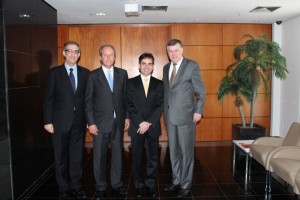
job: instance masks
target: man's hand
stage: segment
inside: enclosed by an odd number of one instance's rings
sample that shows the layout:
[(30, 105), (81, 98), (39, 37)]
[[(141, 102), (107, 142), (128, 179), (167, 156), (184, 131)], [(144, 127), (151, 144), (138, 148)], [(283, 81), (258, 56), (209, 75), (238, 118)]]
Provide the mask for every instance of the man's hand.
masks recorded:
[(45, 126), (44, 124), (44, 129), (48, 132), (52, 134), (54, 133), (54, 129), (53, 124), (46, 124)]
[(196, 125), (200, 120), (201, 120), (202, 116), (201, 114), (195, 113), (194, 112), (193, 121)]
[(88, 129), (90, 133), (94, 135), (98, 135), (98, 130), (96, 125), (92, 125), (88, 126)]
[(142, 134), (143, 134), (148, 131), (151, 125), (151, 123), (144, 121), (143, 122), (139, 124), (139, 130), (138, 128), (137, 133)]
[(129, 119), (125, 119), (125, 124), (124, 131), (127, 131), (129, 128), (130, 124), (130, 120)]

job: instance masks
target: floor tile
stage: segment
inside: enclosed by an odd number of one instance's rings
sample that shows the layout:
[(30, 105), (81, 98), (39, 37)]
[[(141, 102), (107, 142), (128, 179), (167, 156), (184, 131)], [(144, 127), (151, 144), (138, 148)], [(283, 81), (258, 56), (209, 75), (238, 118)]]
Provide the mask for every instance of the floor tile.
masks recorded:
[[(266, 172), (262, 166), (255, 161), (252, 161), (251, 168), (251, 173), (247, 183), (245, 173), (245, 155), (240, 152), (236, 155), (235, 173), (233, 175), (232, 156), (232, 142), (217, 142), (219, 143), (206, 142), (196, 143), (195, 152), (195, 163), (192, 188), (189, 197), (184, 199), (203, 200), (264, 200), (265, 176)], [(142, 198), (146, 199), (172, 200), (176, 199), (176, 193), (168, 193), (163, 191), (163, 188), (172, 183), (172, 175), (169, 154), (169, 150), (165, 143), (161, 143), (159, 150), (160, 155), (157, 176), (156, 192), (157, 198)], [(134, 182), (132, 174), (131, 157), (131, 149), (130, 144), (126, 144), (124, 151), (124, 186), (128, 188), (128, 194), (124, 196), (117, 196), (113, 194), (110, 187), (107, 190), (107, 194), (106, 199), (136, 199)], [(54, 171), (41, 184), (32, 189), (24, 199), (37, 199), (44, 200), (57, 199), (58, 194)], [(82, 181), (84, 189), (89, 199), (93, 199), (95, 192), (95, 182), (93, 172), (93, 152), (91, 147), (85, 148), (84, 171)], [(272, 183), (272, 200), (285, 200), (294, 199), (295, 195), (290, 189), (284, 187), (282, 181), (275, 179)], [(110, 161), (107, 162), (107, 175), (109, 184)], [(143, 166), (146, 167), (146, 157)], [(110, 152), (107, 158), (111, 158)]]

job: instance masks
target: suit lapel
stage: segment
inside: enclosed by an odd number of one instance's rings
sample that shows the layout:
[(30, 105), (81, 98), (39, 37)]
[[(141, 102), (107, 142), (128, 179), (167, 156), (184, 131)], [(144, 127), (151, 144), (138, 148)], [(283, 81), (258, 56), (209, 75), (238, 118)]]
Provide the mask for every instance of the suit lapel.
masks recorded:
[(185, 58), (183, 58), (182, 63), (181, 61), (180, 67), (177, 72), (175, 78), (175, 79), (172, 86), (171, 87), (171, 88), (179, 82), (180, 82), (180, 80), (183, 74), (185, 68), (186, 62)]
[(164, 77), (165, 75), (164, 80), (166, 80), (168, 88), (170, 88), (169, 81), (169, 72), (171, 64), (171, 63), (163, 70), (165, 70)]
[[(147, 98), (145, 92), (143, 82), (141, 75), (140, 75), (137, 80), (138, 92), (139, 90), (140, 95), (141, 95), (145, 98)], [(150, 86), (149, 84), (148, 90), (148, 94), (149, 96), (149, 92)]]
[[(106, 84), (107, 89), (110, 91), (112, 90), (110, 89), (108, 81), (105, 75), (102, 67), (99, 68), (98, 77), (99, 81), (103, 83), (105, 86)], [(115, 70), (114, 72), (114, 82), (115, 80)]]
[(83, 76), (81, 68), (78, 66), (77, 67), (77, 81), (78, 79), (76, 92), (77, 94), (77, 91), (81, 89), (83, 80), (83, 78), (82, 74)]
[(119, 86), (121, 78), (120, 75), (119, 70), (115, 67), (113, 67), (113, 71), (114, 69), (113, 74), (114, 72), (113, 77), (113, 86), (114, 84), (113, 90), (115, 93), (115, 88), (123, 88), (121, 87), (123, 86), (119, 87)]
[(151, 92), (155, 90), (155, 85), (154, 78), (151, 76), (148, 89), (148, 96), (147, 94), (148, 98), (150, 94), (151, 95), (153, 93)]
[(62, 79), (60, 80), (62, 80), (67, 84), (63, 84), (67, 86), (72, 93), (73, 94), (74, 94), (72, 86), (69, 78), (68, 73), (66, 70), (64, 65), (62, 65), (60, 71), (60, 75)]

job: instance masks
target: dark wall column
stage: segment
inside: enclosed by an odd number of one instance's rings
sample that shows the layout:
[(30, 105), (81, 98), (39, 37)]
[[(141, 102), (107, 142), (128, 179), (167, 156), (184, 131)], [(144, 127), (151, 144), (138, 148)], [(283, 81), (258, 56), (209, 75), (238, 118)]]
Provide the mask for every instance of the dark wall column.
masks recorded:
[(0, 62), (1, 60), (0, 67), (0, 181), (0, 199), (13, 199), (12, 182), (11, 160), (10, 147), (10, 143), (8, 131), (9, 127), (8, 120), (8, 105), (7, 98), (8, 100), (7, 88), (7, 84), (5, 58), (5, 36), (4, 15), (3, 4), (2, 0), (0, 0), (0, 7), (1, 5), (0, 14)]
[(56, 10), (42, 0), (32, 0), (28, 1), (20, 0), (1, 0), (0, 61), (0, 200), (26, 198), (26, 191), (34, 186), (52, 166), (54, 162), (52, 147), (51, 138), (43, 129), (42, 112), (42, 102), (47, 75), (50, 68), (57, 65), (57, 15)]

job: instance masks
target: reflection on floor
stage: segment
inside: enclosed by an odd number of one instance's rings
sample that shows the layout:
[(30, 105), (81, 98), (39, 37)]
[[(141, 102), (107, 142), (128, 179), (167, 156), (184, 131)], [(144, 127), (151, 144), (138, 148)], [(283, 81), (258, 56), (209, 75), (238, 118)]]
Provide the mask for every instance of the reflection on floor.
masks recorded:
[[(195, 153), (195, 168), (191, 195), (186, 199), (209, 200), (217, 199), (220, 200), (251, 200), (264, 198), (265, 176), (265, 171), (256, 161), (252, 160), (251, 177), (248, 185), (245, 185), (245, 156), (242, 152), (238, 152), (236, 163), (236, 171), (233, 177), (232, 172), (232, 146), (231, 142), (202, 142), (196, 144)], [(175, 194), (164, 193), (163, 189), (166, 185), (171, 183), (171, 172), (168, 147), (166, 143), (161, 143), (160, 151), (160, 163), (158, 173), (157, 184), (156, 189), (157, 199), (175, 199)], [(128, 195), (123, 197), (117, 197), (112, 194), (109, 188), (106, 199), (136, 199), (135, 195), (135, 191), (132, 174), (131, 159), (131, 151), (130, 144), (125, 143), (124, 152), (124, 181), (125, 185), (128, 189)], [(57, 187), (54, 172), (46, 178), (44, 182), (33, 190), (29, 194), (25, 199), (57, 199)], [(83, 179), (84, 189), (87, 193), (88, 199), (93, 199), (95, 192), (95, 183), (92, 170), (92, 147), (87, 147), (85, 151), (84, 174)], [(293, 200), (295, 196), (291, 189), (284, 187), (282, 180), (277, 179), (272, 182), (272, 200)]]

